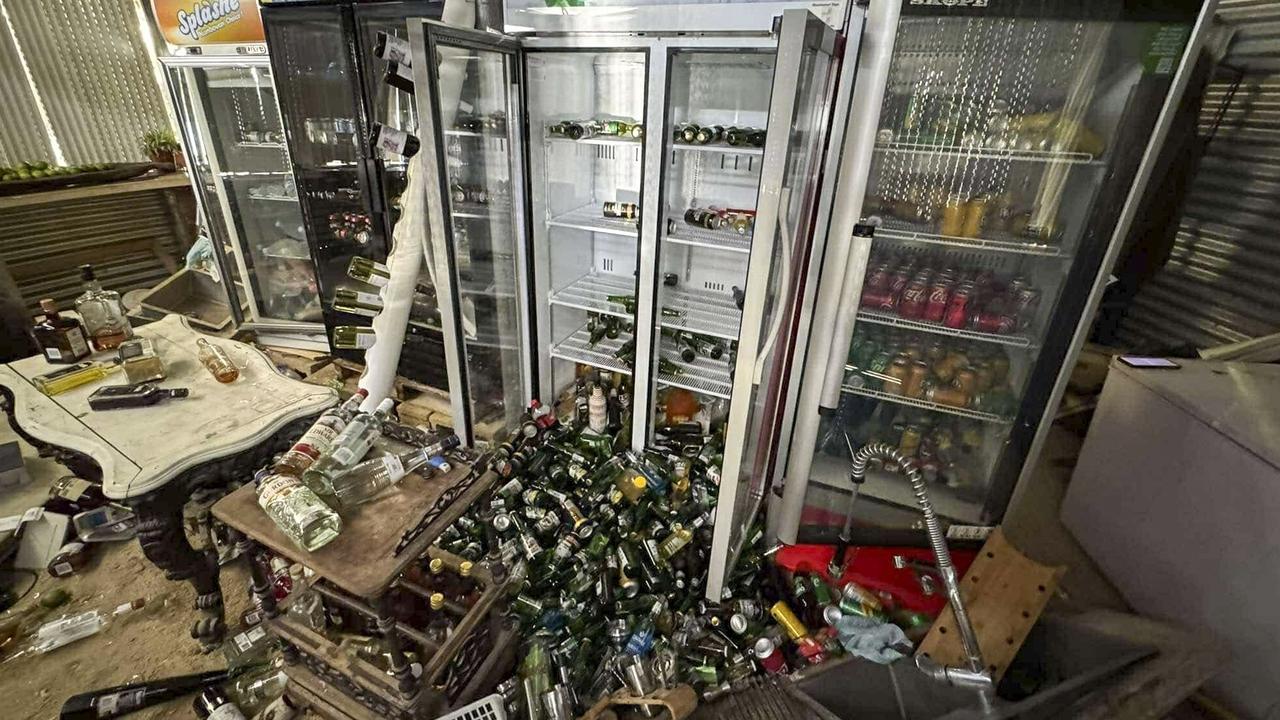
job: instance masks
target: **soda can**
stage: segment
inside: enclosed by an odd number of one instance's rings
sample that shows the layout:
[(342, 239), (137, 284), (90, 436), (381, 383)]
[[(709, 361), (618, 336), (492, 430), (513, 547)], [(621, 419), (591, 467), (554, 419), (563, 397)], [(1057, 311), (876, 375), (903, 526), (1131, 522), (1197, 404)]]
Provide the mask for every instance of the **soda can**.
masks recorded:
[(907, 286), (911, 280), (911, 269), (909, 265), (904, 263), (895, 270), (890, 279), (889, 289), (894, 299), (895, 306)]
[(923, 397), (925, 389), (925, 383), (929, 373), (929, 367), (927, 363), (917, 360), (912, 363), (909, 369), (910, 371), (903, 386), (902, 393), (904, 396), (917, 399)]
[(1018, 290), (1012, 297), (1013, 311), (1017, 319), (1017, 326), (1020, 330), (1030, 326), (1034, 320), (1041, 298), (1041, 291), (1028, 285)]
[(770, 674), (781, 674), (789, 672), (785, 658), (773, 640), (768, 637), (761, 637), (755, 643), (752, 649), (753, 654), (763, 669)]
[(900, 317), (907, 319), (920, 319), (924, 314), (928, 293), (927, 283), (923, 274), (919, 274), (905, 286), (897, 305), (897, 311)]
[(884, 381), (885, 391), (899, 395), (905, 395), (912, 369), (911, 363), (905, 355), (898, 355), (883, 374), (893, 379)]
[(991, 310), (976, 312), (970, 320), (974, 330), (981, 332), (993, 334), (1010, 334), (1016, 329), (1016, 320), (1013, 315), (1003, 311)]
[(861, 307), (879, 310), (892, 310), (894, 307), (894, 298), (891, 292), (884, 288), (879, 289), (871, 288), (864, 288), (860, 302)]
[(888, 290), (891, 282), (891, 271), (888, 263), (880, 263), (873, 268), (868, 274), (864, 282), (864, 289)]
[(974, 285), (966, 283), (956, 288), (949, 297), (942, 321), (945, 326), (954, 329), (962, 329), (968, 324), (968, 305), (974, 291)]
[(969, 393), (962, 389), (953, 387), (942, 387), (940, 386), (930, 389), (926, 396), (926, 399), (937, 404), (963, 408), (968, 406), (971, 397)]
[(823, 608), (823, 618), (827, 625), (835, 627), (839, 621), (844, 615), (836, 605), (828, 605)]
[(924, 310), (922, 319), (928, 322), (942, 322), (945, 316), (952, 290), (952, 281), (944, 274), (939, 274), (931, 284)]
[(963, 236), (967, 238), (978, 238), (982, 233), (987, 213), (988, 201), (986, 197), (974, 197), (965, 204), (963, 228)]
[(770, 608), (770, 613), (793, 641), (797, 641), (809, 635), (808, 630), (785, 601), (779, 601)]
[(966, 203), (963, 196), (956, 194), (951, 194), (943, 205), (939, 227), (939, 235), (954, 237), (963, 237), (966, 224)]
[(972, 367), (965, 367), (956, 371), (953, 379), (953, 383), (956, 388), (972, 395), (977, 390), (977, 373)]

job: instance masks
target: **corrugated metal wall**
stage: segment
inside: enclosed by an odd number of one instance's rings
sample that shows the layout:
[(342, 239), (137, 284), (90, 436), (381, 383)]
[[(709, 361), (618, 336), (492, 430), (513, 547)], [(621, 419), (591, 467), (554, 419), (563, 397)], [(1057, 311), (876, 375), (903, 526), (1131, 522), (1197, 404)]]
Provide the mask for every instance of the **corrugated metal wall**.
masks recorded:
[[(152, 67), (153, 58), (145, 46), (135, 0), (0, 0), (6, 27), (0, 28), (0, 102), (4, 100), (5, 127), (0, 132), (0, 164), (28, 160), (54, 160), (48, 140), (33, 144), (31, 134), (47, 135), (30, 87), (32, 82), (44, 107), (53, 136), (67, 163), (146, 161), (139, 139), (147, 129), (171, 127)], [(19, 62), (17, 48), (25, 59), (31, 83)]]
[(1171, 257), (1165, 267), (1139, 291), (1119, 327), (1118, 338), (1127, 345), (1140, 348), (1187, 344), (1204, 348), (1280, 332), (1280, 158), (1280, 3), (1276, 0), (1220, 0), (1218, 18), (1237, 30), (1223, 64), (1208, 90), (1200, 117), (1201, 132), (1210, 131), (1225, 101), (1229, 101), (1187, 197)]

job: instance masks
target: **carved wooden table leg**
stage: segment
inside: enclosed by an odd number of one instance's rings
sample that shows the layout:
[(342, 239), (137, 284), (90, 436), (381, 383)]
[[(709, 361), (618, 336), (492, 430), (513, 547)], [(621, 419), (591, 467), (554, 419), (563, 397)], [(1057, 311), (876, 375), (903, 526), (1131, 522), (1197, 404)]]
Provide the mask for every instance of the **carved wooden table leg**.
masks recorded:
[(390, 593), (384, 593), (380, 598), (376, 598), (370, 603), (377, 611), (376, 623), (390, 658), (390, 672), (396, 678), (398, 689), (402, 698), (408, 700), (418, 692), (419, 688), (403, 650), (401, 638), (395, 628), (396, 622), (393, 611)]
[(182, 520), (182, 510), (187, 497), (186, 487), (181, 483), (172, 483), (129, 502), (139, 518), (138, 538), (144, 554), (152, 563), (165, 572), (168, 580), (187, 580), (193, 585), (196, 595), (195, 606), (203, 616), (193, 624), (191, 635), (198, 640), (203, 652), (210, 652), (221, 645), (226, 629), (216, 553), (211, 550), (199, 551), (192, 547), (186, 536)]

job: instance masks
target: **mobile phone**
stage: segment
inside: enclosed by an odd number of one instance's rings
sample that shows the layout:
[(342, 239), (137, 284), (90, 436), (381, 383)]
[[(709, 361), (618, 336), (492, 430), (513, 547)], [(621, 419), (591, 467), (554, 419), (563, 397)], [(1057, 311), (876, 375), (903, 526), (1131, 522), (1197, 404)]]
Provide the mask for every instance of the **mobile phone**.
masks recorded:
[(1180, 369), (1181, 365), (1173, 361), (1166, 358), (1135, 356), (1120, 356), (1120, 361), (1124, 364), (1130, 367), (1142, 369)]

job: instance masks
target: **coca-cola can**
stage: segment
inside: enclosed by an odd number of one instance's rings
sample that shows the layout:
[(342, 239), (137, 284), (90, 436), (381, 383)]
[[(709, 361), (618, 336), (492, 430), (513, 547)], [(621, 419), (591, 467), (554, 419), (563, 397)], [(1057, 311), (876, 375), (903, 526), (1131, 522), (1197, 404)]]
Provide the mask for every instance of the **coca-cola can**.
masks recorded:
[(911, 280), (905, 287), (897, 304), (897, 311), (900, 317), (907, 319), (920, 319), (924, 314), (928, 296), (928, 287), (924, 275), (917, 275), (915, 279)]
[(1016, 318), (1010, 313), (993, 309), (976, 312), (970, 320), (974, 330), (981, 332), (995, 334), (1005, 334), (1012, 333), (1016, 327)]
[(1020, 289), (1016, 294), (1012, 295), (1012, 310), (1016, 317), (1018, 329), (1024, 329), (1030, 326), (1035, 318), (1041, 298), (1041, 291), (1028, 285)]
[(788, 672), (786, 660), (783, 654), (771, 638), (767, 637), (760, 637), (753, 646), (753, 653), (763, 669), (769, 674), (780, 674)]
[(910, 267), (904, 264), (899, 266), (894, 272), (890, 280), (889, 289), (893, 295), (895, 303), (899, 301), (903, 292), (911, 279)]
[(945, 326), (954, 329), (963, 329), (969, 322), (968, 305), (974, 289), (972, 284), (966, 283), (954, 289), (949, 298), (942, 321)]
[(923, 319), (928, 322), (940, 322), (944, 319), (946, 310), (952, 290), (952, 281), (941, 274), (930, 286), (926, 303), (923, 314)]
[(868, 274), (864, 283), (864, 288), (869, 288), (879, 290), (888, 290), (891, 280), (891, 271), (888, 263), (882, 263), (875, 266)]
[(876, 288), (864, 288), (860, 302), (861, 307), (878, 310), (893, 310), (895, 305), (893, 294), (886, 288), (874, 289)]

